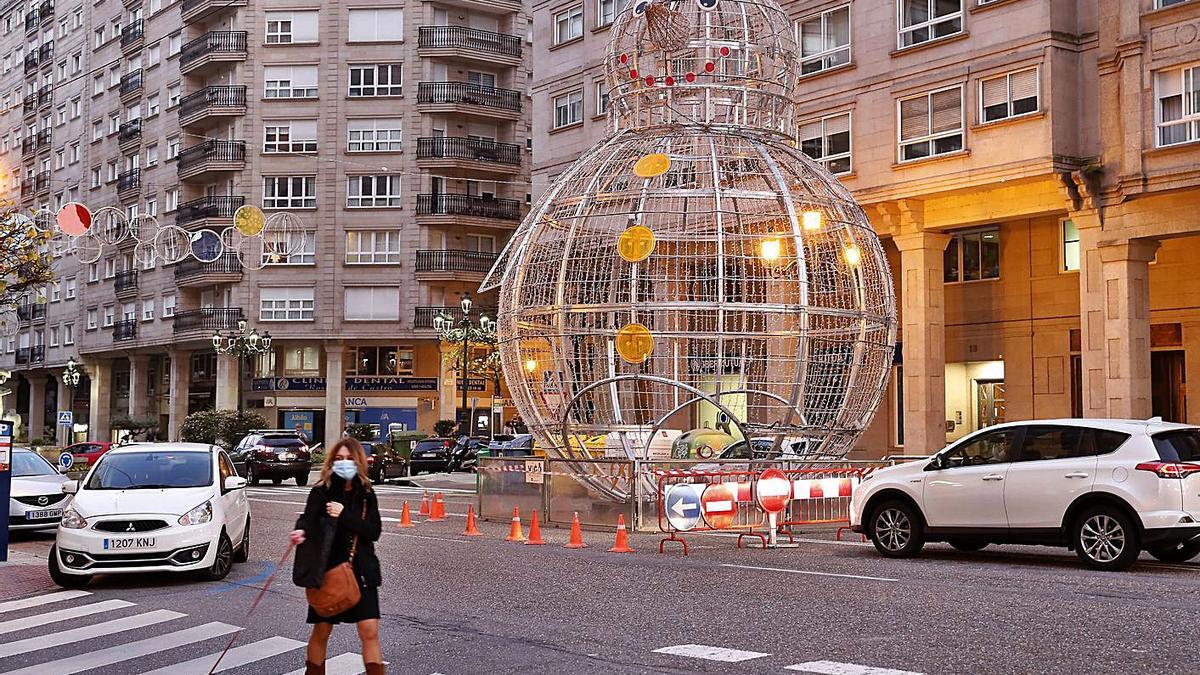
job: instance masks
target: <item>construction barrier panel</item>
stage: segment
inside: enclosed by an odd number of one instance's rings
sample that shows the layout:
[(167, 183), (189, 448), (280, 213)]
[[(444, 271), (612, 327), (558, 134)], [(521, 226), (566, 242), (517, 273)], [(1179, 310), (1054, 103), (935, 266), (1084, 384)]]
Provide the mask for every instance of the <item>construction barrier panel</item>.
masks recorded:
[(536, 508), (544, 512), (547, 494), (544, 488), (544, 458), (530, 457), (480, 457), (478, 467), (478, 517), (483, 520), (510, 521), (514, 506), (527, 516)]
[(633, 461), (615, 459), (571, 460), (547, 459), (546, 483), (548, 503), (545, 512), (547, 522), (569, 525), (576, 512), (583, 526), (612, 528), (621, 514), (627, 522), (635, 522), (634, 506), (636, 485)]

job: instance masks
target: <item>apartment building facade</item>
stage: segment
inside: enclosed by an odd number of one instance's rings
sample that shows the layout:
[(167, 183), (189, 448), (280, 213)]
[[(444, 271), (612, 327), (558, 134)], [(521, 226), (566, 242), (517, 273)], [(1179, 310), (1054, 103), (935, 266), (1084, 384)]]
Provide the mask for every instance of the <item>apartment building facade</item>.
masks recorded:
[[(285, 212), (296, 226), (240, 252), (227, 251), (214, 262), (156, 260), (131, 238), (104, 248), (94, 263), (69, 256), (59, 263), (57, 283), (26, 298), (5, 332), (0, 367), (13, 373), (5, 406), (21, 414), (27, 438), (53, 434), (56, 410), (73, 410), (78, 435), (107, 440), (115, 417), (155, 417), (172, 440), (189, 411), (246, 407), (287, 428), (301, 425), (318, 439), (334, 440), (351, 421), (430, 431), (436, 419), (455, 417), (464, 385), (476, 425), (493, 426), (513, 413), (492, 413), (492, 403), (503, 401), (502, 385), (483, 377), (461, 382), (433, 328), (437, 313), (461, 314), (460, 298), (474, 289), (523, 215), (529, 195), (528, 14), (519, 0), (439, 0), (435, 2), (285, 2), (277, 0), (106, 0), (12, 2), (0, 12), (5, 112), (0, 119), (0, 159), (20, 207), (48, 215), (70, 201), (117, 209), (145, 238), (156, 226), (176, 225), (191, 233), (225, 230), (241, 205), (258, 205), (269, 215)], [(272, 337), (272, 350), (250, 363), (214, 353), (211, 338), (216, 330), (237, 330), (241, 322)], [(86, 378), (73, 392), (61, 382), (61, 370), (71, 356), (81, 361)], [(475, 314), (493, 311), (494, 299), (476, 297)]]
[[(1193, 300), (1200, 286), (1188, 269), (1200, 246), (1200, 1), (1185, 0), (784, 0), (799, 46), (798, 145), (851, 189), (885, 243), (899, 299), (900, 341), (885, 402), (853, 456), (929, 453), (977, 429), (1002, 421), (1077, 416), (1147, 418), (1200, 422), (1200, 393), (1185, 375), (1200, 372), (1200, 309)], [(536, 0), (534, 4), (533, 185), (537, 194), (608, 131), (603, 61), (610, 27), (624, 0)]]

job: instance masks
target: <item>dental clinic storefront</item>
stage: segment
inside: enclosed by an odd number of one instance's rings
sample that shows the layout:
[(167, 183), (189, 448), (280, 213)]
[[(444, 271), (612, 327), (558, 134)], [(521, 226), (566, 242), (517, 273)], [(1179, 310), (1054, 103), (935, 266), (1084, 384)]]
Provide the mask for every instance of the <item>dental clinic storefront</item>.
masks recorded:
[(256, 378), (252, 384), (251, 407), (261, 408), (265, 417), (285, 429), (301, 428), (315, 443), (324, 439), (327, 425), (336, 424), (338, 434), (350, 424), (363, 423), (377, 426), (381, 434), (393, 429), (431, 432), (437, 419), (438, 391), (438, 378), (394, 376), (349, 376), (340, 381), (339, 410), (327, 409), (329, 380), (321, 377), (293, 378), (288, 377)]

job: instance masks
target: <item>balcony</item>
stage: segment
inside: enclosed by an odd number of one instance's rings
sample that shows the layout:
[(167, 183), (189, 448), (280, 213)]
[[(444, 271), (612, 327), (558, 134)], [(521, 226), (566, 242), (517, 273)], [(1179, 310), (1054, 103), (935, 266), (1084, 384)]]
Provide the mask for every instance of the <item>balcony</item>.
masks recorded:
[(119, 86), (119, 92), (122, 102), (129, 103), (141, 96), (143, 89), (143, 69), (138, 69), (122, 76)]
[(52, 129), (44, 129), (36, 135), (35, 149), (39, 151), (50, 148), (52, 141)]
[(132, 199), (136, 199), (140, 193), (140, 169), (133, 169), (119, 174), (117, 178), (117, 184), (118, 198), (122, 201), (126, 201)]
[(37, 106), (39, 109), (49, 107), (53, 101), (53, 87), (48, 85), (41, 88), (37, 95)]
[(38, 57), (37, 53), (32, 51), (24, 56), (24, 73), (27, 75), (36, 72), (38, 68)]
[(186, 74), (214, 64), (233, 61), (245, 61), (247, 54), (247, 31), (213, 31), (205, 34), (189, 42), (182, 48), (179, 65), (181, 74)]
[[(441, 313), (445, 313), (457, 320), (461, 318), (461, 307), (420, 306), (415, 308), (414, 328), (423, 329), (432, 329), (434, 325), (434, 317)], [(496, 307), (487, 307), (477, 306), (472, 309), (475, 316), (484, 315), (495, 318), (497, 314)]]
[(37, 9), (32, 9), (25, 17), (25, 30), (27, 34), (31, 33), (35, 33), (40, 25), (40, 20)]
[(200, 227), (223, 226), (232, 225), (232, 218), (237, 209), (245, 204), (245, 196), (205, 196), (179, 205), (175, 218), (175, 225), (182, 226), (198, 222)]
[(244, 320), (244, 314), (242, 308), (221, 308), (209, 307), (175, 313), (173, 320), (173, 331), (176, 336), (190, 333), (207, 340), (215, 330), (236, 329), (239, 320)]
[(140, 118), (122, 123), (118, 130), (118, 142), (119, 146), (122, 150), (126, 150), (140, 143), (142, 135), (142, 122)]
[(43, 0), (36, 10), (38, 14), (41, 23), (47, 23), (54, 17), (54, 4), (52, 0)]
[(29, 363), (32, 364), (43, 363), (45, 360), (45, 356), (46, 350), (45, 345), (34, 345), (30, 350)]
[(120, 40), (122, 51), (128, 53), (142, 48), (144, 41), (144, 20), (138, 19), (122, 28)]
[(218, 14), (224, 11), (234, 11), (239, 7), (243, 7), (248, 4), (248, 0), (185, 0), (181, 5), (181, 18), (185, 24), (202, 18), (206, 20), (212, 19)]
[(178, 113), (180, 126), (190, 126), (204, 129), (220, 123), (222, 118), (245, 115), (247, 103), (247, 87), (243, 85), (219, 85), (205, 87), (186, 96), (181, 100)]
[(198, 261), (190, 257), (174, 267), (174, 279), (177, 287), (189, 287), (210, 286), (216, 284), (235, 283), (242, 280), (243, 272), (243, 267), (236, 254), (232, 253), (224, 253), (215, 261), (207, 263)]
[(496, 253), (462, 250), (418, 250), (416, 256), (416, 268), (417, 278), (423, 280), (442, 280), (453, 279), (467, 281), (477, 281), (490, 270), (497, 258)]
[(46, 314), (46, 305), (38, 303), (26, 303), (17, 306), (17, 317), (19, 322), (29, 322), (44, 321)]
[(524, 96), (522, 92), (461, 82), (421, 82), (418, 87), (418, 103), (421, 112), (432, 113), (456, 113), (518, 121), (522, 108), (522, 100)]
[(38, 97), (36, 93), (32, 93), (25, 96), (22, 100), (22, 107), (23, 115), (27, 117), (33, 116), (37, 111), (37, 103)]
[(417, 211), (418, 218), (428, 224), (447, 224), (462, 223), (463, 219), (476, 219), (479, 225), (487, 227), (508, 227), (510, 221), (519, 221), (522, 216), (521, 201), (510, 199), (501, 199), (461, 194), (418, 194)]
[(36, 147), (36, 137), (22, 138), (21, 145), (22, 156), (27, 159), (34, 154)]
[(118, 321), (113, 324), (113, 342), (121, 342), (135, 340), (137, 337), (137, 332), (138, 324), (136, 319), (127, 319)]
[(187, 148), (180, 153), (177, 160), (177, 171), (179, 179), (191, 178), (214, 172), (237, 171), (245, 168), (246, 143), (242, 141), (233, 141), (210, 139), (198, 145)]
[(15, 353), (15, 365), (24, 365), (30, 363), (30, 354), (31, 348), (27, 347), (18, 347)]
[(46, 66), (50, 65), (51, 60), (53, 56), (53, 47), (54, 45), (53, 40), (39, 46), (38, 55), (38, 60), (41, 65)]
[(460, 175), (464, 172), (475, 172), (480, 171), (508, 175), (519, 173), (521, 166), (521, 146), (514, 144), (497, 142), (492, 140), (460, 137), (427, 137), (418, 139), (417, 148), (417, 156), (419, 167), (430, 169), (444, 169)]
[(43, 171), (38, 173), (35, 177), (34, 189), (36, 194), (41, 194), (50, 190), (50, 171)]
[(123, 298), (138, 294), (138, 270), (126, 270), (117, 273), (114, 282), (114, 293), (117, 298)]
[(523, 45), (521, 37), (461, 26), (421, 26), (419, 30), (418, 48), (420, 57), (453, 57), (476, 60), (489, 63), (502, 63), (515, 66), (521, 63)]

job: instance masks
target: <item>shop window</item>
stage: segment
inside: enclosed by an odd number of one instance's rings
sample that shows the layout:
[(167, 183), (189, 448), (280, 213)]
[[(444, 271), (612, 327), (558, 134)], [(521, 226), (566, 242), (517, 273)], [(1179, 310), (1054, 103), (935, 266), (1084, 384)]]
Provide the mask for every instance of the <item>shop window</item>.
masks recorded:
[(319, 347), (311, 346), (289, 346), (284, 351), (284, 376), (316, 376), (320, 374), (320, 356)]

